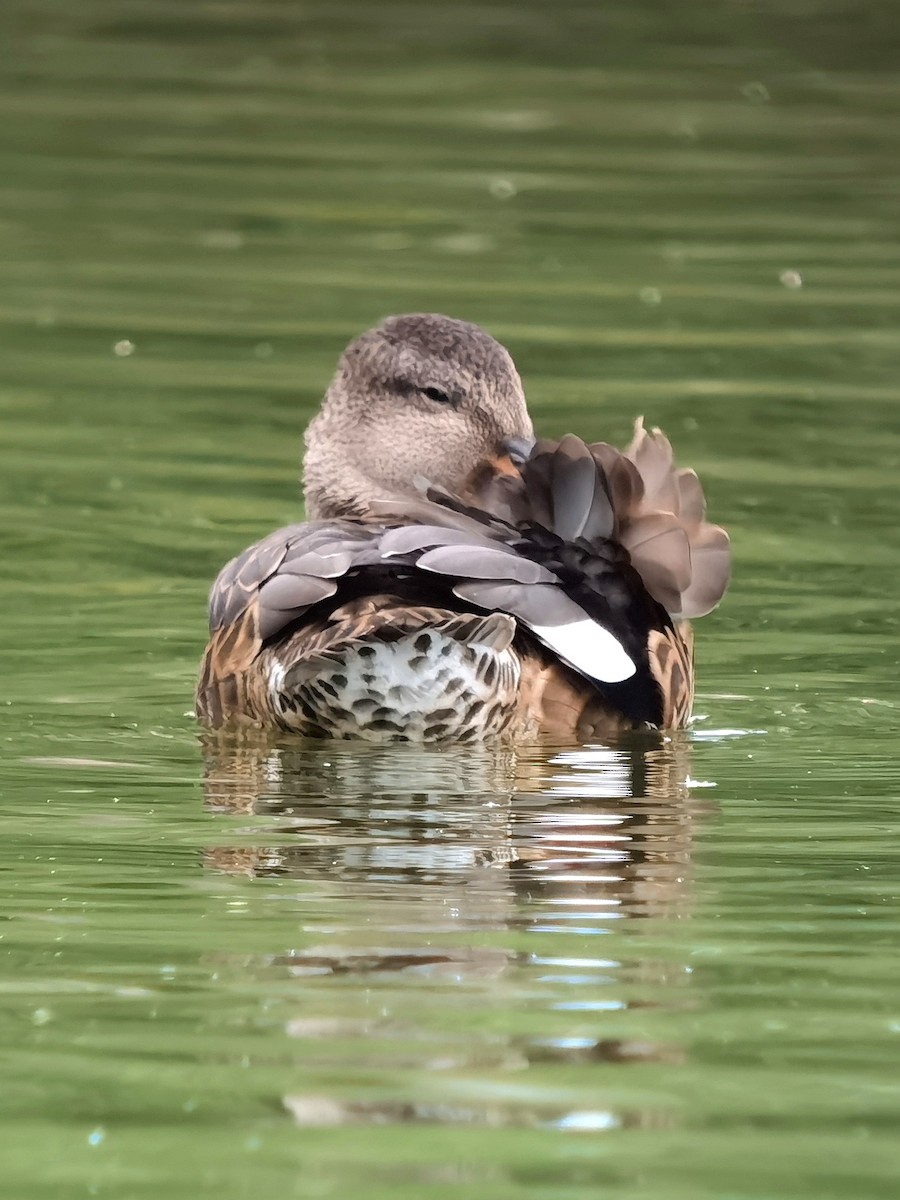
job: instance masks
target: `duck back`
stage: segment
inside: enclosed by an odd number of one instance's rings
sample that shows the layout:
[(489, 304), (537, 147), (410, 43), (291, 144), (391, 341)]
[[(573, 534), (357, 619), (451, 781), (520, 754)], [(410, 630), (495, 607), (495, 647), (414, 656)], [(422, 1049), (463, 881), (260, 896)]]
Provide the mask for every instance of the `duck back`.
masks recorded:
[(693, 472), (676, 471), (667, 439), (640, 426), (627, 451), (569, 436), (559, 442), (539, 441), (517, 474), (501, 474), (491, 463), (477, 467), (458, 496), (422, 482), (420, 495), (379, 501), (360, 519), (311, 522), (276, 532), (225, 567), (211, 593), (211, 636), (197, 697), (199, 716), (209, 725), (248, 721), (320, 736), (419, 741), (471, 740), (496, 736), (521, 737), (544, 731), (580, 737), (601, 736), (611, 728), (683, 724), (689, 716), (693, 685), (691, 643), (683, 618), (702, 614), (718, 601), (728, 580), (727, 535), (706, 523), (702, 492)]

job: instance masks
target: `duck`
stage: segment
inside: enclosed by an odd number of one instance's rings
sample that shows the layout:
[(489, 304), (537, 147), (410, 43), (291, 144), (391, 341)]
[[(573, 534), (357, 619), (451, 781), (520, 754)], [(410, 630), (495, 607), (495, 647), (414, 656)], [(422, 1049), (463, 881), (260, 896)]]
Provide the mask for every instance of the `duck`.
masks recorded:
[(568, 434), (558, 440), (536, 438), (518, 371), (508, 350), (481, 327), (440, 313), (391, 316), (347, 345), (319, 411), (306, 429), (303, 471), (307, 521), (276, 530), (225, 564), (209, 593), (209, 636), (195, 696), (198, 721), (210, 730), (249, 727), (310, 737), (422, 743), (609, 740), (630, 731), (680, 729), (690, 720), (694, 691), (692, 620), (713, 610), (726, 590), (730, 572), (729, 535), (707, 521), (704, 494), (694, 471), (676, 468), (669, 439), (639, 420), (626, 450)]

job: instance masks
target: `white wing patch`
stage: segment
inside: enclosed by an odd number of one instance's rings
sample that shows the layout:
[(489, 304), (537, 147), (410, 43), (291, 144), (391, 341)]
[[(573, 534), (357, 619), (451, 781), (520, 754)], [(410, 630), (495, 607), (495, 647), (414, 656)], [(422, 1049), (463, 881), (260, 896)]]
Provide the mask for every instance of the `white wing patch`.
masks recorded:
[(286, 671), (286, 667), (277, 659), (272, 662), (269, 670), (268, 685), (270, 695), (274, 698), (282, 693)]
[(636, 665), (615, 636), (597, 623), (587, 618), (582, 620), (559, 625), (546, 625), (530, 624), (530, 628), (543, 643), (580, 672), (601, 682), (610, 683), (621, 683), (636, 673)]

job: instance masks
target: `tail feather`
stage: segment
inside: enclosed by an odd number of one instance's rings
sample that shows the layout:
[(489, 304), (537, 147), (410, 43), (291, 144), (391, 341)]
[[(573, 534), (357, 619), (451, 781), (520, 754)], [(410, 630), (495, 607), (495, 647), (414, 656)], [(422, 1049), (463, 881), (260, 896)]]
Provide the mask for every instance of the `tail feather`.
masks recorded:
[(721, 601), (730, 577), (729, 539), (724, 529), (706, 522), (703, 490), (695, 471), (676, 468), (670, 441), (657, 429), (648, 432), (639, 418), (631, 445), (623, 452), (605, 443), (586, 444), (570, 434), (559, 442), (539, 441), (522, 469), (521, 479), (474, 474), (468, 482), (465, 493), (475, 505), (505, 521), (514, 512), (516, 526), (534, 525), (546, 529), (565, 542), (594, 543), (613, 541), (624, 547), (650, 595), (675, 618), (688, 619), (705, 615)]
[[(676, 470), (670, 443), (660, 429), (646, 430), (641, 419), (637, 420), (633, 440), (623, 455), (636, 467), (643, 485), (642, 492), (620, 516), (621, 541), (629, 551), (642, 544), (643, 552), (631, 558), (642, 576), (650, 563), (655, 584), (679, 592), (679, 602), (673, 607), (665, 604), (672, 616), (688, 619), (704, 616), (720, 602), (730, 579), (729, 539), (725, 530), (706, 521), (705, 497), (697, 475), (692, 470)], [(648, 518), (657, 518), (661, 515), (668, 517), (684, 532), (684, 550), (674, 554), (675, 540), (659, 541), (648, 557), (649, 546), (641, 531)], [(648, 590), (657, 598), (654, 587), (644, 579)]]

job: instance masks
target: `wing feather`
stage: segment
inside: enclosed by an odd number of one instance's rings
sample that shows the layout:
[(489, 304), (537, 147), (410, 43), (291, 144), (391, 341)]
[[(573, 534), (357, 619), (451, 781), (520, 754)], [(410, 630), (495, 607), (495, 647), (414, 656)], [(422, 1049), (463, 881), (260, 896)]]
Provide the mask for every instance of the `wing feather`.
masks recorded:
[(468, 545), (440, 546), (425, 553), (418, 559), (418, 567), (430, 571), (459, 577), (464, 579), (507, 580), (524, 584), (559, 584), (559, 579), (555, 574), (531, 560), (496, 547), (485, 547)]
[[(444, 619), (462, 604), (511, 618), (552, 656), (598, 689), (598, 695), (632, 696), (621, 701), (623, 713), (661, 711), (645, 700), (658, 684), (667, 723), (681, 723), (689, 712), (693, 672), (685, 640), (671, 618), (701, 615), (715, 606), (727, 586), (730, 566), (727, 534), (706, 521), (703, 491), (694, 472), (676, 469), (669, 442), (658, 430), (648, 431), (638, 422), (633, 443), (624, 453), (600, 442), (589, 446), (570, 434), (560, 442), (538, 441), (518, 477), (498, 476), (479, 467), (458, 497), (422, 482), (423, 494), (375, 502), (366, 516), (285, 526), (242, 553), (223, 568), (210, 594), (210, 637), (198, 691), (198, 711), (212, 723), (231, 707), (250, 713), (266, 701), (253, 699), (253, 665), (268, 647), (278, 646), (279, 662), (302, 673), (312, 671), (332, 650), (338, 625), (344, 638), (391, 637), (418, 621)], [(515, 626), (490, 618), (490, 636), (512, 637)]]
[(608, 630), (565, 594), (561, 587), (544, 583), (530, 585), (478, 581), (457, 584), (453, 590), (456, 595), (485, 609), (509, 613), (526, 625), (540, 642), (557, 653), (562, 660), (586, 677), (605, 683), (619, 683), (635, 675), (636, 665), (619, 640)]
[[(552, 455), (553, 532), (565, 541), (574, 541), (581, 537), (594, 513), (597, 488), (603, 490), (603, 482), (594, 459), (584, 442), (572, 435), (565, 435)], [(598, 536), (610, 536), (612, 532), (612, 513), (607, 496), (601, 510), (608, 518), (608, 528)]]

